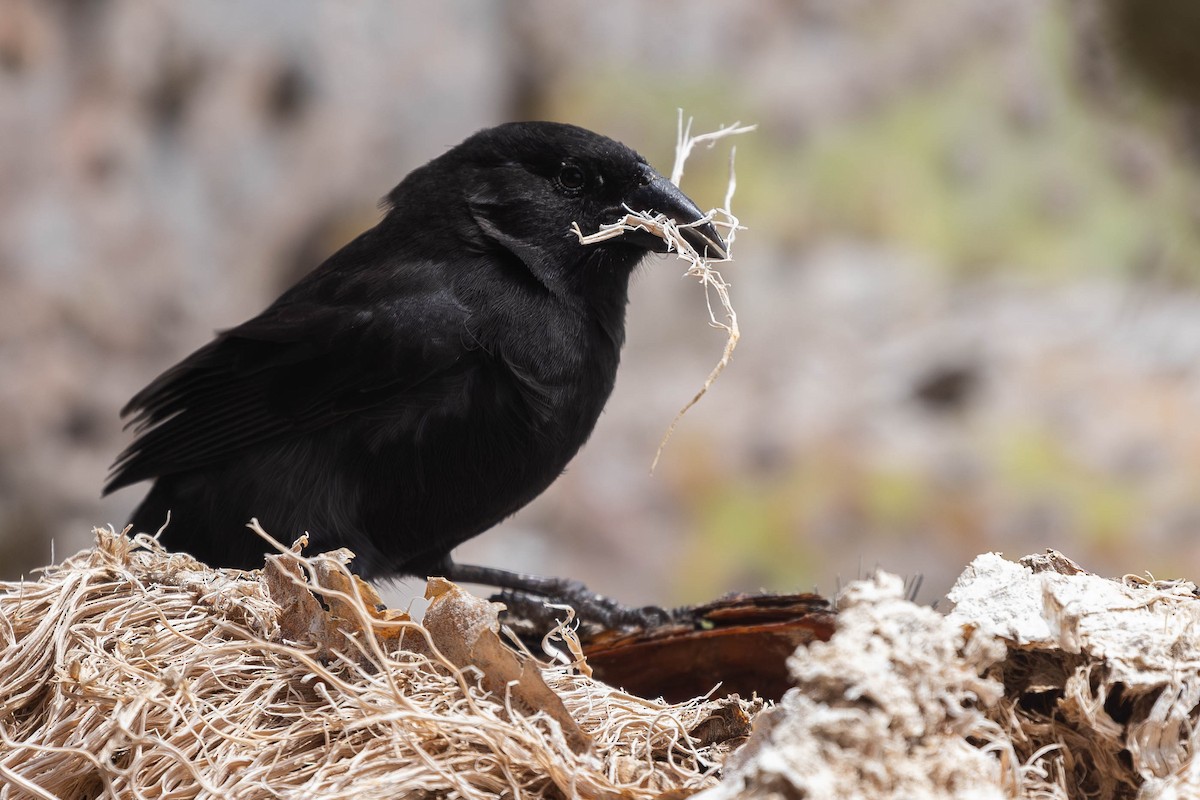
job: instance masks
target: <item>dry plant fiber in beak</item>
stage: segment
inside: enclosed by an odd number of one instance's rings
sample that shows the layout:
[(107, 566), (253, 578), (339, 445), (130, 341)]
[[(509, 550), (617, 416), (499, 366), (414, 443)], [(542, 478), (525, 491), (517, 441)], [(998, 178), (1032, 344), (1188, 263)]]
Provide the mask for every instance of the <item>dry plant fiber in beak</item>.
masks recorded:
[[(728, 364), (740, 337), (736, 313), (731, 302), (728, 283), (713, 265), (732, 261), (732, 250), (737, 231), (744, 229), (731, 209), (736, 183), (734, 164), (736, 146), (730, 149), (728, 184), (723, 206), (709, 211), (699, 220), (683, 226), (663, 213), (651, 215), (628, 208), (626, 216), (586, 236), (576, 223), (572, 228), (582, 244), (601, 242), (621, 235), (627, 231), (642, 230), (662, 238), (676, 255), (689, 265), (684, 275), (698, 278), (704, 287), (710, 325), (726, 332), (727, 340), (721, 357), (699, 390), (677, 413), (661, 440), (651, 466), (653, 472), (668, 441), (683, 415), (702, 398)], [(692, 135), (692, 118), (684, 124), (682, 109), (679, 113), (675, 159), (670, 180), (678, 186), (684, 173), (685, 163), (696, 145), (703, 144), (710, 146), (727, 137), (747, 133), (756, 129), (755, 125), (743, 126), (737, 122), (708, 133)], [(709, 223), (725, 232), (725, 258), (711, 258), (707, 252), (700, 252), (681, 232), (681, 228), (693, 227)], [(723, 317), (718, 314), (711, 299), (714, 293), (723, 313)]]

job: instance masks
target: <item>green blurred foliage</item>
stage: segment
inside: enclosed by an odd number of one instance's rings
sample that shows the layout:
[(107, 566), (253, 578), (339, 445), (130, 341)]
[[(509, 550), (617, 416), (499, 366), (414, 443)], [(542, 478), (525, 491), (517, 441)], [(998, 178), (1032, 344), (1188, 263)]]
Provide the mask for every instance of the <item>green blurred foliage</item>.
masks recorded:
[[(1038, 5), (1018, 59), (1011, 47), (967, 47), (921, 79), (867, 92), (847, 109), (783, 125), (787, 109), (756, 107), (745, 87), (728, 80), (715, 54), (713, 70), (685, 85), (660, 83), (621, 68), (556, 87), (553, 107), (564, 117), (601, 127), (628, 119), (621, 137), (644, 144), (645, 155), (665, 169), (672, 161), (663, 110), (683, 107), (704, 131), (726, 121), (768, 122), (761, 131), (738, 141), (736, 211), (751, 230), (745, 237), (770, 243), (788, 265), (811, 244), (841, 238), (877, 242), (892, 250), (911, 251), (939, 269), (941, 282), (1001, 277), (1034, 288), (1104, 278), (1194, 290), (1200, 277), (1200, 186), (1196, 171), (1199, 149), (1181, 102), (1195, 94), (1200, 39), (1190, 35), (1198, 6), (1185, 0), (1168, 0), (1150, 9), (1138, 0), (1101, 0), (1093, 4), (1065, 2)], [(1010, 418), (999, 431), (966, 421), (974, 474), (956, 482), (923, 463), (894, 463), (858, 443), (832, 438), (794, 453), (782, 468), (757, 472), (705, 453), (700, 431), (676, 481), (677, 502), (688, 511), (694, 532), (682, 554), (674, 599), (697, 602), (732, 586), (786, 590), (818, 585), (829, 591), (830, 562), (842, 553), (911, 550), (914, 562), (963, 564), (977, 553), (998, 548), (1062, 547), (1083, 557), (1109, 554), (1111, 562), (1179, 570), (1170, 553), (1143, 552), (1135, 538), (1161, 510), (1161, 483), (1140, 482), (1110, 465), (1095, 464), (1055, 425)], [(725, 191), (717, 154), (699, 153), (683, 184), (701, 202), (717, 202)]]
[(1053, 432), (1031, 428), (1007, 433), (991, 444), (999, 483), (1011, 492), (1010, 502), (1028, 505), (1042, 498), (1052, 498), (1065, 516), (1064, 525), (1079, 531), (1097, 548), (1121, 541), (1143, 515), (1144, 510), (1138, 487), (1114, 475), (1092, 468), (1076, 459)]
[[(1123, 87), (1120, 108), (1111, 108), (1089, 95), (1078, 73), (1079, 47), (1064, 4), (1045, 4), (1039, 13), (1026, 63), (1015, 68), (1008, 53), (982, 48), (957, 67), (866, 105), (857, 113), (818, 121), (792, 137), (768, 128), (739, 142), (737, 211), (763, 237), (797, 247), (819, 236), (842, 235), (883, 241), (928, 254), (954, 276), (1003, 271), (1054, 280), (1101, 272), (1152, 275), (1191, 282), (1200, 277), (1200, 196), (1193, 171), (1179, 171), (1162, 103), (1132, 83)], [(719, 72), (695, 77), (695, 84), (662, 86), (616, 69), (610, 74), (560, 88), (551, 107), (563, 118), (599, 126), (614, 119), (660, 120), (664, 109), (683, 107), (704, 130), (736, 118), (748, 123), (772, 116), (769, 109), (755, 108)], [(724, 192), (723, 171), (700, 164), (685, 182), (692, 194), (718, 202)], [(638, 130), (628, 137), (649, 144), (645, 154), (665, 169), (673, 159), (661, 130)]]
[(1083, 463), (1066, 449), (1052, 431), (1033, 428), (996, 435), (979, 434), (978, 443), (989, 479), (952, 490), (938, 490), (932, 477), (917, 470), (874, 462), (832, 442), (812, 451), (777, 474), (765, 475), (726, 467), (697, 448), (688, 454), (689, 468), (676, 484), (676, 501), (689, 510), (695, 528), (680, 558), (673, 600), (698, 603), (732, 585), (783, 591), (812, 587), (830, 590), (822, 549), (892, 539), (935, 552), (941, 549), (964, 560), (996, 546), (997, 506), (1031, 517), (1048, 508), (1056, 517), (1044, 546), (1055, 546), (1055, 530), (1081, 532), (1084, 545), (1101, 552), (1120, 545), (1145, 512), (1144, 489)]

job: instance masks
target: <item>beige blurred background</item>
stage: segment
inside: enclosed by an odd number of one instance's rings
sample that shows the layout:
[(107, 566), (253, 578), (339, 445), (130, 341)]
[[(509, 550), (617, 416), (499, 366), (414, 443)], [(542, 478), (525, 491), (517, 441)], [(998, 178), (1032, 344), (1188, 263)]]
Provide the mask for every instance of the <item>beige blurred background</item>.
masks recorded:
[[(407, 172), (481, 127), (518, 118), (569, 120), (620, 139), (669, 169), (678, 106), (706, 130), (736, 119), (761, 126), (739, 142), (738, 212), (748, 227), (727, 270), (744, 335), (731, 367), (681, 425), (653, 477), (648, 468), (664, 428), (718, 359), (724, 339), (707, 325), (702, 291), (669, 258), (650, 262), (635, 280), (625, 358), (615, 394), (590, 443), (552, 490), (514, 518), (459, 550), (461, 560), (576, 578), (629, 602), (696, 602), (732, 589), (833, 589), (873, 566), (926, 576), (921, 598), (935, 600), (974, 554), (994, 549), (1016, 556), (1054, 546), (1099, 572), (1197, 578), (1200, 562), (1200, 12), (1190, 0), (798, 0), (770, 2), (348, 2), (340, 0), (0, 0), (0, 579), (11, 579), (89, 544), (91, 525), (122, 522), (144, 488), (98, 498), (107, 467), (125, 442), (116, 412), (133, 392), (220, 329), (239, 323), (377, 218), (376, 202)], [(704, 207), (722, 200), (725, 151), (698, 154), (683, 187)]]

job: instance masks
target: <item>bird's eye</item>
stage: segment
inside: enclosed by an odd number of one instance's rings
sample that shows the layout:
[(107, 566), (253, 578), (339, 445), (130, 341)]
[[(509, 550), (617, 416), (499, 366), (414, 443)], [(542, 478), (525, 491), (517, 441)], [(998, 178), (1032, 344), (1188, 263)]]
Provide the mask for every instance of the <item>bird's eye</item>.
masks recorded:
[(586, 182), (586, 176), (582, 168), (575, 164), (566, 161), (561, 167), (557, 177), (557, 182), (563, 189), (574, 192), (583, 188)]

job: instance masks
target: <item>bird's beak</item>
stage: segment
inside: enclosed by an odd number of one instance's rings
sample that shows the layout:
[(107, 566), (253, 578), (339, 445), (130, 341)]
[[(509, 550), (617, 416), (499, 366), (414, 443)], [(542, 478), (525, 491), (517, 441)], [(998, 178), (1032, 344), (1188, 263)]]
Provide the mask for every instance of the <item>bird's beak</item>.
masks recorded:
[[(644, 182), (627, 197), (627, 205), (635, 211), (652, 215), (656, 213), (663, 213), (680, 225), (680, 234), (702, 255), (708, 258), (723, 259), (728, 255), (726, 244), (710, 221), (697, 224), (704, 216), (703, 212), (672, 182), (647, 165), (642, 165)], [(659, 252), (667, 252), (666, 242), (658, 238), (657, 244), (647, 243), (653, 249)]]

